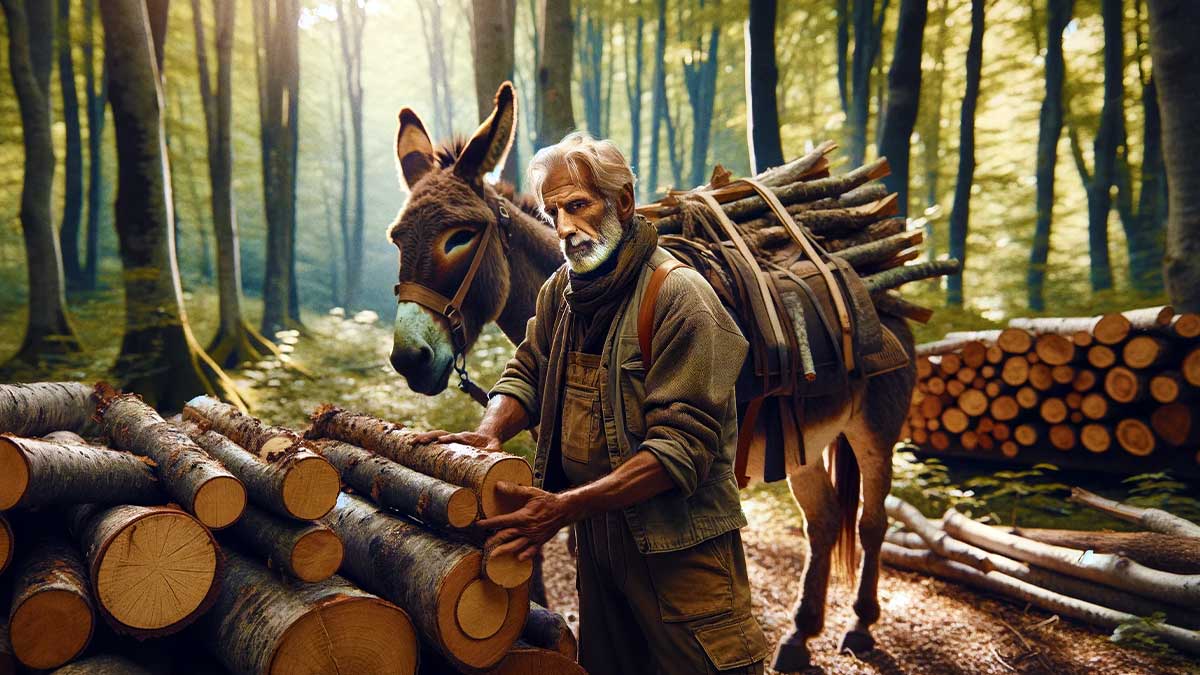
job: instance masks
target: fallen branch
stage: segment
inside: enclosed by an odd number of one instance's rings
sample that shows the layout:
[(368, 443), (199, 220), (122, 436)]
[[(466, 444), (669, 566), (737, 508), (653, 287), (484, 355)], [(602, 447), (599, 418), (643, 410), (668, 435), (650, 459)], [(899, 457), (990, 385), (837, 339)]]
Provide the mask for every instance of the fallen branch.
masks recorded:
[(1136, 507), (1105, 498), (1086, 490), (1077, 487), (1072, 489), (1070, 500), (1102, 512), (1122, 520), (1135, 523), (1146, 529), (1156, 532), (1189, 537), (1200, 537), (1200, 525), (1159, 509)]

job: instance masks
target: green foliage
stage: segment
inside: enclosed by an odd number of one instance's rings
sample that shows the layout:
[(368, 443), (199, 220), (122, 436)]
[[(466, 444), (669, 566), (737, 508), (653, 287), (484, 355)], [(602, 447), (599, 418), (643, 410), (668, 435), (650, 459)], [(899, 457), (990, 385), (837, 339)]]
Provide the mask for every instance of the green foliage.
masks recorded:
[(1200, 523), (1200, 500), (1196, 496), (1195, 486), (1175, 479), (1166, 471), (1140, 474), (1126, 478), (1122, 483), (1130, 486), (1127, 502), (1132, 505), (1147, 508), (1155, 508), (1167, 511), (1180, 517)]
[(939, 516), (950, 508), (967, 511), (979, 508), (984, 504), (973, 491), (956, 485), (947, 466), (937, 459), (918, 460), (912, 452), (898, 450), (893, 456), (892, 493), (914, 506), (923, 513), (932, 516)]
[(1124, 647), (1136, 649), (1162, 655), (1173, 654), (1174, 650), (1153, 632), (1166, 622), (1166, 615), (1161, 612), (1157, 612), (1147, 617), (1140, 617), (1122, 623), (1114, 629), (1109, 640)]

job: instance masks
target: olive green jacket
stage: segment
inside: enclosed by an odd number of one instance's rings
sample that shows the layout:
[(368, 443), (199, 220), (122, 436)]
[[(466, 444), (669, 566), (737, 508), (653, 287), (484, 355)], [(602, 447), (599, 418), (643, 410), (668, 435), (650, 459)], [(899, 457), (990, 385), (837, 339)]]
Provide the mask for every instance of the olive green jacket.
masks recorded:
[[(601, 353), (600, 413), (610, 461), (614, 469), (640, 450), (654, 453), (674, 482), (676, 487), (624, 510), (630, 530), (643, 554), (684, 549), (746, 524), (733, 472), (737, 433), (735, 384), (747, 352), (748, 343), (703, 276), (688, 267), (673, 271), (662, 286), (656, 304), (652, 367), (646, 373), (638, 341), (637, 317), (644, 291), (654, 269), (671, 255), (660, 247), (647, 260), (632, 293), (616, 315)], [(534, 465), (535, 485), (551, 492), (567, 488), (561, 469), (561, 453), (555, 442), (573, 311), (564, 297), (570, 280), (563, 266), (542, 287), (524, 339), (489, 395), (505, 394), (516, 398), (528, 413), (531, 425), (541, 425)]]

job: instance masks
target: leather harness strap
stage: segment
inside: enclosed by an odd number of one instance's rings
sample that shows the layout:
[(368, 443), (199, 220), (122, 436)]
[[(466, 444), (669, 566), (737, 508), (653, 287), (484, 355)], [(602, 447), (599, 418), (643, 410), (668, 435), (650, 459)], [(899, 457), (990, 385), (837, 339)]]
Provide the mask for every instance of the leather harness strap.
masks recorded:
[(638, 313), (637, 326), (639, 346), (641, 350), (644, 369), (649, 372), (652, 360), (652, 341), (657, 300), (661, 287), (670, 273), (676, 269), (687, 266), (677, 260), (669, 259), (655, 268), (645, 289)]

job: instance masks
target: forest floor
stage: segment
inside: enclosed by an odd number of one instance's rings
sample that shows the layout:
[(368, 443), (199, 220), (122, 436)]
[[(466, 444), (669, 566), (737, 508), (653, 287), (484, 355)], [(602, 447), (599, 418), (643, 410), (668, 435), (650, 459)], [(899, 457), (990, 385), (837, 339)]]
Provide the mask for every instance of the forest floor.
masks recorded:
[[(883, 615), (874, 632), (878, 649), (865, 655), (837, 654), (836, 647), (852, 620), (852, 590), (836, 581), (831, 588), (826, 630), (810, 644), (822, 672), (892, 675), (1038, 673), (1069, 674), (1200, 673), (1200, 664), (1163, 651), (1128, 648), (1109, 641), (1107, 632), (968, 590), (964, 587), (885, 567), (879, 584)], [(481, 410), (452, 385), (435, 398), (413, 394), (386, 363), (391, 341), (388, 323), (366, 312), (356, 318), (306, 313), (305, 328), (288, 355), (316, 375), (308, 379), (275, 358), (248, 364), (231, 373), (256, 415), (272, 423), (304, 428), (309, 412), (325, 402), (375, 415), (413, 428), (458, 430), (473, 427)], [(1200, 520), (1196, 486), (1155, 474), (1132, 481), (1076, 473), (1061, 475), (1051, 467), (1007, 471), (977, 464), (919, 461), (903, 452), (896, 460), (894, 491), (933, 517), (949, 506), (998, 522), (1028, 526), (1128, 529), (1128, 525), (1077, 509), (1062, 499), (1067, 481), (1121, 499), (1141, 500)], [(749, 489), (742, 502), (750, 523), (743, 533), (757, 614), (773, 645), (786, 631), (807, 552), (800, 515), (783, 483)], [(109, 300), (73, 304), (73, 319), (91, 354), (90, 360), (39, 372), (25, 379), (101, 379), (120, 343), (120, 323), (110, 320), (121, 311)], [(574, 566), (566, 551), (564, 533), (546, 546), (546, 581), (552, 607), (577, 623)], [(485, 333), (468, 361), (472, 377), (482, 383), (495, 381), (513, 347), (494, 329)], [(214, 331), (215, 299), (207, 292), (188, 299), (194, 329), (202, 345)], [(530, 437), (523, 433), (505, 445), (506, 450), (529, 457), (533, 451)], [(0, 334), (0, 358), (15, 351), (21, 336), (10, 330)], [(23, 325), (22, 309), (0, 306), (0, 318), (9, 326)]]

